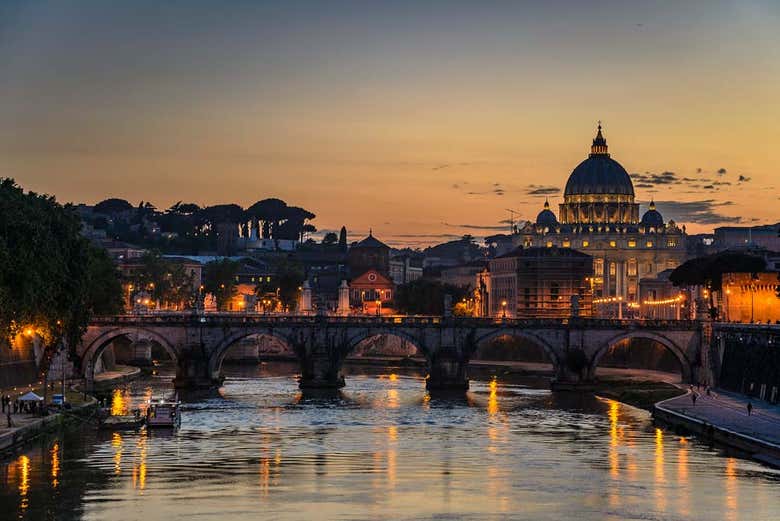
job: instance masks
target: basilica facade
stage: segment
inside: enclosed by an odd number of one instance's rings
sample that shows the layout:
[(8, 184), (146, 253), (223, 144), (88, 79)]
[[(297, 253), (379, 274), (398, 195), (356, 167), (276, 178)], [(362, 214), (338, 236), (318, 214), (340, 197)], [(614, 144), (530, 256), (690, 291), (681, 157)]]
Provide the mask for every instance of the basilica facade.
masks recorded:
[(593, 260), (593, 275), (590, 281), (594, 302), (620, 302), (630, 306), (635, 305), (639, 297), (639, 279), (653, 278), (666, 269), (678, 267), (686, 258), (686, 231), (671, 220), (666, 223), (653, 202), (641, 217), (631, 178), (624, 168), (610, 156), (606, 140), (599, 125), (597, 134), (592, 143), (590, 155), (573, 170), (565, 186), (563, 202), (559, 205), (557, 217), (547, 201), (534, 222), (529, 222), (516, 230), (512, 240), (515, 247), (571, 248), (591, 256)]

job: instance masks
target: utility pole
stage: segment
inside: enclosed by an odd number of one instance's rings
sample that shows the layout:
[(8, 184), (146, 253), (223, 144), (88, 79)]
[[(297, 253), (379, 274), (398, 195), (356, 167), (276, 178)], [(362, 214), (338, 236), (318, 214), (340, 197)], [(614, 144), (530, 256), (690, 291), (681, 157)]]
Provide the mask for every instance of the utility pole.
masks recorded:
[(514, 233), (514, 224), (515, 220), (514, 218), (515, 214), (519, 214), (520, 212), (510, 209), (506, 209), (506, 211), (508, 211), (510, 215), (510, 234)]

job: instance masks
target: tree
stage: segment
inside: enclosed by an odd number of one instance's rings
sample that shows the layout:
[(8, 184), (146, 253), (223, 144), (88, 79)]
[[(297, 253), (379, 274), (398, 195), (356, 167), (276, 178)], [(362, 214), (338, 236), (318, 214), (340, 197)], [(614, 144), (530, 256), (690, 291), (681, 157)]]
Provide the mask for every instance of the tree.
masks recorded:
[(163, 257), (160, 252), (155, 250), (144, 254), (141, 258), (141, 266), (133, 274), (131, 281), (134, 287), (149, 294), (152, 300), (161, 303), (163, 307), (169, 307), (185, 309), (193, 306), (195, 298), (195, 282), (181, 264), (172, 261)]
[(345, 226), (342, 226), (342, 227), (339, 234), (339, 241), (338, 243), (339, 247), (342, 251), (346, 251), (347, 249), (347, 230)]
[(110, 198), (97, 203), (93, 208), (93, 212), (100, 213), (112, 216), (123, 213), (132, 211), (134, 208), (132, 204), (123, 199), (114, 198)]
[(395, 294), (394, 301), (397, 311), (408, 314), (442, 315), (444, 311), (444, 295), (450, 295), (454, 304), (469, 296), (468, 289), (445, 284), (428, 279), (419, 279), (397, 287)]
[(322, 240), (322, 244), (327, 245), (332, 245), (338, 242), (338, 237), (336, 233), (332, 232), (327, 232), (329, 233), (326, 233)]
[(67, 345), (72, 359), (77, 362), (75, 350), (93, 315), (116, 313), (121, 308), (121, 289), (115, 269), (105, 252), (97, 249), (80, 235), (81, 223), (73, 207), (61, 205), (52, 197), (31, 192), (26, 193), (11, 179), (0, 179), (0, 328), (5, 338), (10, 341), (21, 332), (29, 330), (40, 338), (44, 347), (44, 357), (39, 369), (45, 374), (52, 355), (59, 345)]
[(218, 311), (224, 311), (228, 310), (230, 300), (237, 294), (237, 289), (236, 276), (240, 268), (240, 263), (226, 258), (207, 263), (204, 270), (204, 288), (206, 292), (212, 294), (216, 300)]
[(286, 311), (293, 311), (296, 309), (300, 292), (300, 287), (305, 279), (303, 267), (299, 264), (290, 260), (286, 260), (277, 266), (277, 275), (278, 295), (282, 308)]

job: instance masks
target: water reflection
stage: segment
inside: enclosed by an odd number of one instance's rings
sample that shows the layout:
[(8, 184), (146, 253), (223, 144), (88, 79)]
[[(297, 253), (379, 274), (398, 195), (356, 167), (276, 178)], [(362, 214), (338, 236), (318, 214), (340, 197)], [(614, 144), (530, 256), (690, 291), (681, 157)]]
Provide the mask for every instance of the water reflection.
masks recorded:
[[(190, 399), (184, 406), (182, 428), (173, 433), (147, 432), (105, 433), (86, 428), (66, 438), (59, 434), (2, 465), (6, 482), (0, 491), (0, 511), (28, 520), (175, 519), (335, 519), (496, 519), (512, 516), (533, 519), (576, 519), (580, 521), (608, 519), (770, 519), (780, 508), (779, 473), (755, 466), (746, 471), (744, 461), (721, 458), (697, 442), (654, 428), (648, 414), (611, 400), (558, 394), (508, 377), (474, 382), (468, 395), (431, 396), (424, 392), (421, 374), (402, 370), (351, 378), (343, 393), (296, 399), (297, 383), (291, 375), (274, 376), (266, 366), (263, 379), (245, 373), (229, 378), (221, 392)], [(117, 394), (124, 410), (141, 406), (153, 388), (155, 395), (171, 391), (154, 378), (136, 383)]]

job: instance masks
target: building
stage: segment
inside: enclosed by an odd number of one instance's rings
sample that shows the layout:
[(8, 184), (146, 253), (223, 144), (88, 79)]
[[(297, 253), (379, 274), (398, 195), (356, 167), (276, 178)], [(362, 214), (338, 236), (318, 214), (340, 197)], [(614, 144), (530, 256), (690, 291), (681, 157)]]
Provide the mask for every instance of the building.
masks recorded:
[(370, 230), (369, 236), (358, 242), (353, 243), (348, 252), (348, 264), (351, 276), (356, 277), (361, 275), (369, 270), (374, 270), (386, 277), (390, 277), (390, 247), (385, 244), (374, 237)]
[(393, 256), (389, 262), (389, 271), (390, 277), (396, 285), (400, 285), (408, 283), (423, 277), (423, 258), (405, 254)]
[(515, 246), (550, 248), (571, 248), (593, 256), (593, 287), (595, 300), (613, 298), (625, 305), (638, 302), (639, 296), (639, 279), (655, 276), (666, 269), (674, 268), (686, 260), (686, 232), (672, 221), (666, 222), (652, 201), (640, 220), (632, 179), (624, 168), (610, 156), (600, 124), (592, 144), (590, 155), (573, 170), (565, 186), (564, 201), (559, 206), (559, 219), (551, 209), (548, 201), (534, 222), (523, 225), (513, 237)]
[(718, 251), (737, 248), (756, 247), (762, 248), (773, 251), (780, 251), (780, 222), (772, 225), (752, 226), (735, 226), (719, 227), (715, 229), (715, 234), (714, 241)]
[(780, 273), (772, 271), (758, 273), (727, 273), (723, 275), (720, 299), (721, 309), (719, 315), (726, 321), (748, 323), (780, 323), (780, 299), (777, 294), (780, 289)]
[(377, 270), (370, 269), (354, 279), (349, 283), (350, 297), (350, 306), (356, 312), (370, 315), (389, 314), (393, 313), (391, 305), (394, 292), (394, 284), (391, 279)]
[(440, 274), (440, 279), (442, 284), (464, 288), (475, 289), (478, 274), (482, 272), (487, 267), (487, 261), (482, 260), (478, 260), (460, 266), (446, 267), (442, 268)]
[(570, 248), (520, 247), (511, 252), (490, 260), (487, 269), (477, 276), (478, 296), (482, 316), (521, 318), (563, 318), (573, 316), (591, 316), (593, 260), (589, 255)]
[[(689, 317), (689, 310), (690, 296), (680, 289), (674, 286), (670, 280), (672, 269), (661, 271), (656, 277), (646, 277), (641, 279), (639, 283), (639, 301), (629, 306), (633, 312), (632, 315), (645, 319), (681, 319)], [(599, 313), (603, 315), (607, 313)]]

